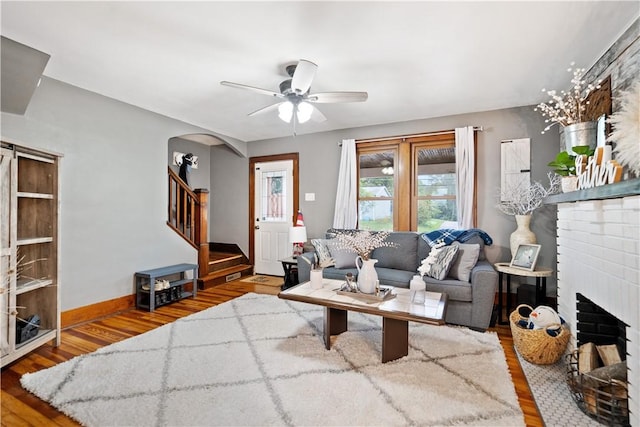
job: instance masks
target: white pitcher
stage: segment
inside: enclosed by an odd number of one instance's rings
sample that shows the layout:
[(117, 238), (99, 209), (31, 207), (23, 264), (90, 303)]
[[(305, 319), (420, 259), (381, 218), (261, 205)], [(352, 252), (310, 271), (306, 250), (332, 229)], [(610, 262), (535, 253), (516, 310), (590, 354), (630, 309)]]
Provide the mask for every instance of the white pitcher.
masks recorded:
[[(371, 259), (365, 260), (358, 256), (356, 258), (356, 267), (358, 270), (358, 276), (357, 281), (359, 290), (364, 293), (371, 294), (375, 293), (375, 287), (378, 276), (376, 271), (373, 265), (379, 261), (375, 259)], [(363, 265), (360, 268), (360, 262)]]

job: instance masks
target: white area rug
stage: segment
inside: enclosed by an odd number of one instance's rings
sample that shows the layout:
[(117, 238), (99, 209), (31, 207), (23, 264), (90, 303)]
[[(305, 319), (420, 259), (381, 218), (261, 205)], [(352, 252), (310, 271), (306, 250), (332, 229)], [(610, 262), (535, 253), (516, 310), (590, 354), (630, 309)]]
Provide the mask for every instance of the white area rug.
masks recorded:
[(381, 364), (381, 318), (349, 312), (349, 331), (340, 335), (330, 351), (325, 350), (321, 335), (324, 310), (312, 305), (280, 300), (276, 296), (248, 294), (242, 297), (179, 320), (151, 331), (65, 362), (54, 367), (22, 376), (21, 383), (25, 388), (83, 424), (91, 426), (142, 425), (345, 425), (525, 425), (499, 340), (494, 333), (478, 333), (465, 328), (411, 324), (409, 356), (386, 364)]

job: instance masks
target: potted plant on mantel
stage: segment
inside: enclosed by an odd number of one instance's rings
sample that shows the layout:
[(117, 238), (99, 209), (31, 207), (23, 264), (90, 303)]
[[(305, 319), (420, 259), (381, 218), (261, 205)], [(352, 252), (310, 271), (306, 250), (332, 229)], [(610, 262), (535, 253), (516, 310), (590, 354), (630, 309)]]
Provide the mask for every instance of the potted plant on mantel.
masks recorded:
[(587, 121), (585, 115), (588, 95), (594, 90), (600, 88), (600, 80), (594, 84), (586, 84), (584, 77), (587, 69), (581, 68), (571, 68), (575, 64), (571, 62), (571, 67), (566, 71), (574, 73), (571, 81), (573, 88), (569, 91), (560, 91), (541, 89), (552, 98), (548, 102), (539, 103), (533, 111), (540, 111), (548, 124), (542, 132), (543, 134), (556, 124), (560, 127), (564, 142), (561, 141), (561, 150), (570, 151), (572, 147), (586, 145), (595, 148), (596, 144), (597, 128), (596, 121)]
[(555, 159), (546, 166), (552, 167), (556, 174), (561, 176), (561, 190), (565, 193), (577, 190), (578, 178), (576, 174), (576, 167), (575, 160), (578, 155), (585, 155), (588, 157), (594, 155), (594, 149), (585, 144), (581, 146), (576, 146), (572, 148), (572, 154), (567, 151), (562, 151), (558, 153)]

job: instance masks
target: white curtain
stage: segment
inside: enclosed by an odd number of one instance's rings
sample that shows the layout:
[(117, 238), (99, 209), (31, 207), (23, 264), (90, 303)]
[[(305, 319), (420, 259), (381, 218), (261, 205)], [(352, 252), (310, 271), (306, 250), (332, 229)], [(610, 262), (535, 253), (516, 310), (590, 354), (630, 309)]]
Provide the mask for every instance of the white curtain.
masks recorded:
[(352, 229), (356, 227), (357, 221), (357, 170), (356, 147), (354, 139), (342, 140), (342, 150), (336, 197), (333, 227), (343, 229)]
[(473, 219), (473, 212), (475, 165), (474, 133), (473, 126), (469, 126), (462, 128), (455, 128), (455, 135), (456, 170), (457, 180), (457, 207), (458, 227), (461, 229), (467, 229), (474, 228)]

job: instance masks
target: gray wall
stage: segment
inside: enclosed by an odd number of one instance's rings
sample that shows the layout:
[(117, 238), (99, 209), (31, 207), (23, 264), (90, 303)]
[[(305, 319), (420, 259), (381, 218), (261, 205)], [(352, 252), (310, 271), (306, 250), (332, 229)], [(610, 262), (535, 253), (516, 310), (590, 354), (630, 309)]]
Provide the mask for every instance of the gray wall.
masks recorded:
[[(478, 134), (477, 172), (478, 186), (478, 227), (488, 232), (494, 238), (494, 246), (487, 248), (487, 257), (494, 262), (510, 260), (509, 237), (516, 227), (514, 218), (501, 213), (495, 208), (500, 181), (500, 140), (531, 137), (532, 179), (547, 184), (547, 163), (555, 157), (560, 137), (554, 132), (541, 135), (545, 120), (530, 106), (523, 107), (368, 127), (335, 131), (310, 135), (303, 135), (253, 142), (248, 144), (249, 157), (295, 152), (300, 155), (300, 207), (303, 212), (309, 238), (322, 236), (325, 230), (332, 225), (341, 148), (337, 145), (342, 139), (351, 138), (360, 139), (445, 130), (468, 125), (483, 126), (484, 130)], [(213, 147), (211, 160), (212, 174), (211, 190), (214, 202), (219, 197), (224, 206), (212, 207), (212, 238), (217, 241), (236, 241), (244, 251), (248, 251), (248, 182), (248, 159), (232, 158)], [(541, 266), (554, 268), (556, 260), (555, 241), (555, 207), (545, 207), (535, 212), (532, 221), (532, 228), (543, 248), (539, 262)], [(315, 193), (315, 202), (304, 202), (304, 193)], [(550, 296), (555, 293), (555, 280), (550, 280), (548, 286)]]
[(167, 142), (171, 137), (192, 133), (211, 133), (206, 130), (175, 120), (44, 77), (24, 116), (2, 113), (2, 138), (12, 142), (62, 153), (61, 180), (60, 279), (61, 307), (63, 311), (119, 297), (133, 293), (133, 275), (135, 271), (183, 262), (197, 263), (197, 252), (166, 226), (167, 194)]
[(249, 185), (248, 179), (249, 175), (248, 167), (249, 163), (248, 158), (238, 156), (230, 149), (223, 145), (211, 146), (210, 215), (209, 219), (210, 229), (209, 234), (212, 241), (220, 243), (233, 243), (238, 244), (245, 254), (249, 255), (248, 247), (249, 201), (248, 191)]

